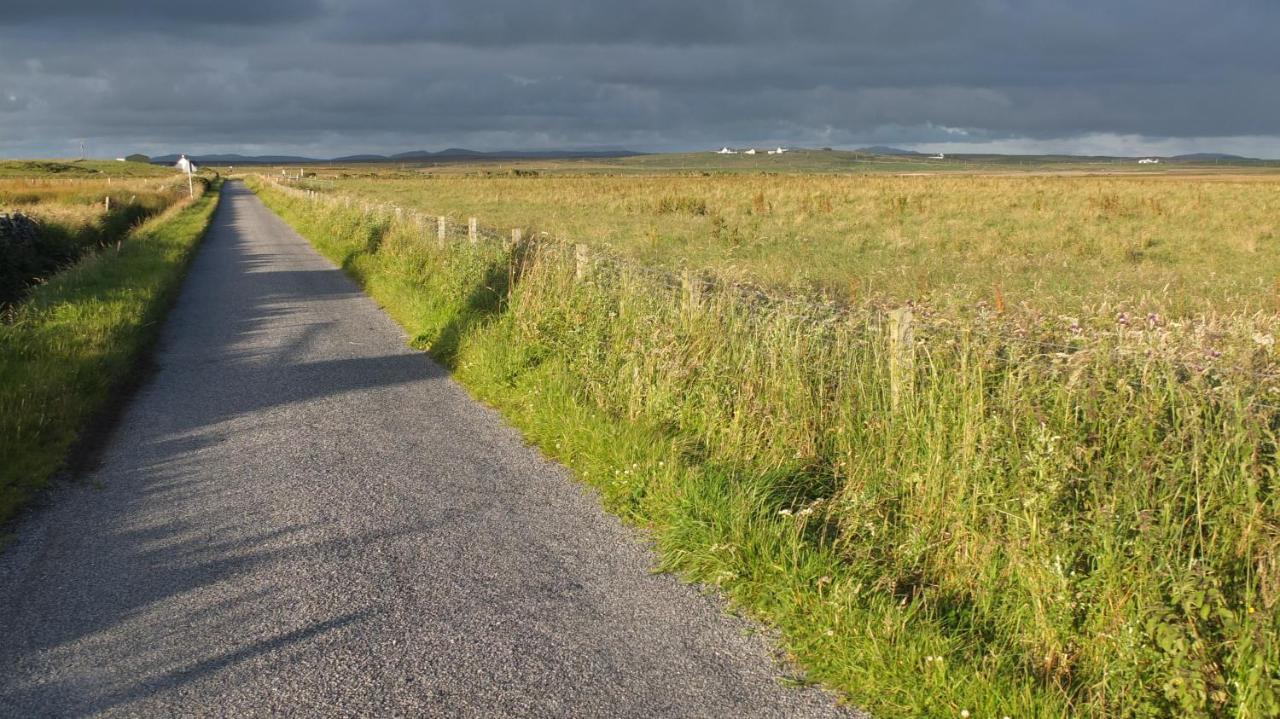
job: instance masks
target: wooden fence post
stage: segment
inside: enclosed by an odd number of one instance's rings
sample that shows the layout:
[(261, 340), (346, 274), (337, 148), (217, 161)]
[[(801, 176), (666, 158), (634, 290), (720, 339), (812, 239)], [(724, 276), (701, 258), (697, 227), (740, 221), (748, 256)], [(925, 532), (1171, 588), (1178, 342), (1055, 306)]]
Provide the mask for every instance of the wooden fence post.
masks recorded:
[(575, 246), (575, 280), (582, 281), (587, 277), (590, 263), (589, 249), (586, 244), (578, 243)]
[(478, 222), (476, 217), (470, 217), (468, 221), (468, 236), (471, 243), (474, 244), (478, 243), (479, 239), (478, 234)]
[(510, 248), (518, 247), (522, 240), (522, 228), (513, 228), (511, 232)]
[(891, 392), (891, 406), (896, 411), (901, 406), (902, 398), (911, 394), (914, 388), (914, 335), (912, 325), (913, 315), (910, 307), (890, 311), (888, 316), (889, 346), (889, 361)]
[(700, 301), (701, 293), (700, 280), (691, 270), (686, 268), (682, 273), (682, 280), (688, 299), (689, 306), (696, 306)]
[(438, 243), (442, 246), (445, 244), (447, 235), (447, 220), (445, 216), (437, 216), (437, 237)]
[(105, 212), (109, 213), (111, 208), (111, 199), (109, 195), (105, 197)]

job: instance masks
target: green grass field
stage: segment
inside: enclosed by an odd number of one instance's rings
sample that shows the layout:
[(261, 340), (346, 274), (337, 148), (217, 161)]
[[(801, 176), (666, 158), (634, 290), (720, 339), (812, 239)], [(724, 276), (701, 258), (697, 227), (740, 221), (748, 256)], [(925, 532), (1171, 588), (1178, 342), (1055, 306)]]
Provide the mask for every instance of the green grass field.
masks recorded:
[(175, 172), (170, 168), (148, 163), (105, 160), (0, 160), (0, 178), (28, 178), (48, 182), (54, 180), (68, 180), (113, 177), (171, 177)]
[[(725, 278), (858, 303), (900, 304), (910, 300), (957, 310), (997, 302), (1007, 307), (1028, 306), (1045, 314), (1094, 316), (1124, 311), (1172, 316), (1276, 310), (1280, 277), (1280, 174), (1177, 175), (1144, 173), (1117, 176), (813, 174), (691, 173), (608, 174), (569, 172), (573, 163), (519, 165), (521, 176), (495, 169), (443, 168), (410, 173), (354, 168), (321, 170), (302, 184), (320, 191), (447, 216), (462, 224), (472, 215), (497, 228), (519, 227), (598, 246), (651, 267), (708, 269)], [(628, 166), (657, 160), (629, 158)]]
[[(167, 209), (128, 231), (119, 244), (89, 255), (36, 287), (15, 306), (0, 325), (0, 458), (0, 522), (9, 518), (65, 464), (69, 451), (89, 421), (105, 409), (151, 343), (190, 258), (218, 201), (216, 186), (193, 201), (184, 198), (168, 202)], [(80, 187), (87, 197), (97, 198), (102, 186)], [(65, 186), (59, 185), (60, 196), (79, 196)]]
[[(254, 181), (266, 201), (351, 275), (471, 391), (500, 410), (540, 447), (599, 490), (609, 509), (653, 533), (666, 568), (720, 588), (743, 610), (781, 628), (783, 645), (808, 673), (879, 716), (1068, 717), (1264, 717), (1280, 715), (1280, 510), (1276, 453), (1280, 392), (1276, 389), (1273, 180), (1153, 178), (697, 176), (497, 176), (455, 168), (447, 178), (318, 178), (303, 183), (320, 195)], [(692, 278), (673, 286), (645, 269), (645, 262), (700, 267), (812, 292), (807, 274), (830, 265), (825, 281), (856, 301), (843, 309), (782, 298), (766, 300)], [(360, 197), (525, 227), (524, 242), (469, 242), (461, 225), (441, 244), (430, 218), (363, 206)], [(875, 296), (894, 304), (921, 295), (918, 272), (928, 266), (930, 303), (915, 306), (913, 342), (897, 340)], [(579, 264), (573, 247), (534, 233), (536, 227), (598, 246), (606, 241), (634, 262)], [(713, 211), (757, 249), (743, 259), (714, 234)], [(1154, 307), (1171, 314), (1134, 315), (1125, 308)]]

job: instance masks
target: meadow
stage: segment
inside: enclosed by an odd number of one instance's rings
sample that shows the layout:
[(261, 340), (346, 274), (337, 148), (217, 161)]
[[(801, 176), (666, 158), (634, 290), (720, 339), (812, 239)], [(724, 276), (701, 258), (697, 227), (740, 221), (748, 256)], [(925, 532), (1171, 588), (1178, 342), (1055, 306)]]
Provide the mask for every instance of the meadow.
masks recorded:
[(36, 237), (34, 242), (0, 244), (0, 308), (6, 308), (21, 299), (28, 288), (47, 279), (85, 254), (122, 241), (134, 227), (187, 196), (186, 183), (174, 181), (171, 171), (165, 177), (141, 179), (134, 176), (100, 178), (93, 175), (65, 179), (42, 175), (26, 177), (0, 177), (0, 212), (23, 214), (35, 222)]
[(1108, 176), (713, 173), (570, 173), (555, 165), (537, 169), (491, 170), (429, 169), (411, 173), (358, 173), (359, 167), (320, 171), (302, 186), (370, 202), (445, 215), (462, 224), (472, 215), (497, 228), (520, 227), (599, 247), (647, 266), (714, 271), (719, 277), (854, 303), (916, 301), (953, 308), (985, 302), (1029, 306), (1046, 313), (1079, 314), (1106, 303), (1124, 311), (1186, 317), (1199, 313), (1274, 311), (1280, 304), (1280, 175), (1157, 176), (1142, 174)]
[[(217, 181), (201, 177), (196, 184), (197, 198), (189, 198), (186, 181), (174, 182), (172, 170), (160, 178), (135, 179), (87, 177), (69, 181), (45, 176), (0, 180), (0, 212), (22, 211), (38, 219), (39, 231), (35, 248), (19, 259), (39, 265), (39, 274), (6, 272), (20, 284), (0, 321), (0, 523), (10, 518), (64, 466), (84, 432), (108, 410), (148, 349), (217, 202)], [(16, 267), (13, 254), (3, 256), (5, 271)], [(110, 196), (112, 209), (107, 212), (105, 197)]]
[[(741, 609), (779, 628), (783, 645), (808, 673), (879, 716), (1086, 717), (1263, 717), (1280, 715), (1280, 497), (1276, 468), (1280, 401), (1275, 343), (1275, 180), (1264, 177), (821, 176), (543, 173), (455, 170), (423, 176), (353, 177), (354, 167), (283, 185), (267, 177), (250, 180), (265, 201), (348, 273), (466, 386), (599, 492), (609, 508), (653, 535), (665, 568), (718, 587)], [(489, 227), (471, 242), (464, 219), (471, 215)], [(438, 240), (436, 214), (447, 216), (446, 237)]]

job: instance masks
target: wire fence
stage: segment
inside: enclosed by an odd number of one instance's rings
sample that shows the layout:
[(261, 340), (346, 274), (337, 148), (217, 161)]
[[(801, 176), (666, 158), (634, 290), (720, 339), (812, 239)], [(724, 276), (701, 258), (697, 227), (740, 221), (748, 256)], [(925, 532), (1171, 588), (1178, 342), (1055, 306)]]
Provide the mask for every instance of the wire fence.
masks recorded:
[[(544, 232), (526, 237), (521, 227), (505, 232), (471, 217), (464, 221), (383, 202), (375, 202), (337, 193), (335, 188), (316, 189), (317, 182), (298, 178), (261, 177), (290, 197), (415, 224), (426, 241), (445, 246), (466, 244), (510, 249), (519, 244), (550, 248), (572, 258), (578, 280), (600, 283), (623, 276), (645, 280), (661, 291), (690, 294), (707, 300), (715, 298), (746, 305), (751, 309), (818, 325), (861, 321), (885, 333), (895, 312), (906, 327), (899, 328), (916, 348), (939, 342), (986, 342), (1003, 344), (1013, 362), (1042, 358), (1065, 361), (1101, 354), (1115, 359), (1161, 364), (1173, 372), (1254, 384), (1250, 406), (1280, 413), (1280, 406), (1258, 398), (1272, 392), (1280, 401), (1280, 368), (1265, 337), (1254, 336), (1256, 349), (1269, 355), (1258, 367), (1235, 364), (1216, 348), (1187, 340), (1195, 331), (1168, 332), (1162, 320), (1149, 316), (1132, 320), (1138, 327), (1122, 327), (1117, 330), (1076, 327), (1066, 328), (1066, 336), (1038, 337), (1036, 329), (1002, 323), (998, 313), (990, 312), (980, 323), (960, 322), (913, 303), (898, 307), (885, 304), (856, 304), (835, 299), (798, 296), (748, 283), (728, 280), (710, 271), (673, 271), (629, 260), (596, 246), (568, 242)], [(1223, 338), (1225, 344), (1248, 345), (1248, 337)]]

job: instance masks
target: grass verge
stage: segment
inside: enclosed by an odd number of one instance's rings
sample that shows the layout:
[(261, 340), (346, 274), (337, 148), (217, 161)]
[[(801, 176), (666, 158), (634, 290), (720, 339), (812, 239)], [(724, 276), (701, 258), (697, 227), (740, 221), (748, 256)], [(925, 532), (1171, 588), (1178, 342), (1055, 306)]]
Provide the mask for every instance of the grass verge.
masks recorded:
[(62, 467), (79, 434), (93, 417), (106, 409), (117, 387), (126, 379), (152, 341), (218, 202), (217, 186), (211, 186), (193, 202), (182, 202), (137, 227), (117, 249), (109, 249), (86, 258), (32, 291), (24, 302), (15, 308), (10, 322), (0, 325), (0, 521), (6, 520)]
[(880, 716), (1058, 717), (1273, 716), (1279, 712), (1280, 493), (1276, 493), (1276, 408), (1259, 401), (1256, 386), (1198, 370), (1134, 343), (1177, 340), (1171, 328), (1080, 341), (1070, 329), (1051, 343), (1011, 338), (999, 318), (918, 339), (917, 360), (896, 393), (885, 328), (872, 317), (813, 314), (796, 305), (765, 306), (694, 283), (675, 292), (627, 269), (578, 268), (572, 250), (550, 243), (436, 242), (431, 224), (303, 196), (258, 183), (263, 200), (347, 272), (476, 396), (498, 408), (533, 441), (599, 490), (609, 509), (654, 533), (665, 568), (718, 587), (741, 608), (781, 629), (783, 646), (817, 680)]

